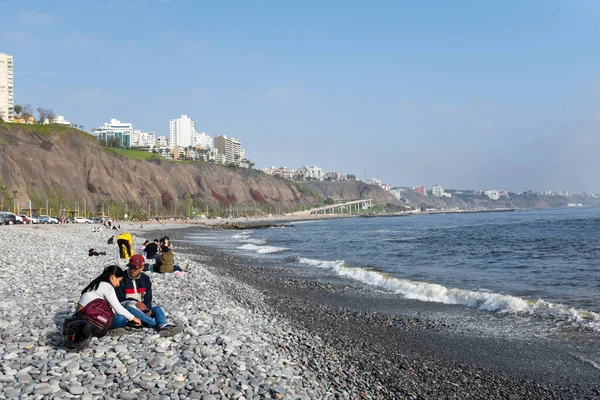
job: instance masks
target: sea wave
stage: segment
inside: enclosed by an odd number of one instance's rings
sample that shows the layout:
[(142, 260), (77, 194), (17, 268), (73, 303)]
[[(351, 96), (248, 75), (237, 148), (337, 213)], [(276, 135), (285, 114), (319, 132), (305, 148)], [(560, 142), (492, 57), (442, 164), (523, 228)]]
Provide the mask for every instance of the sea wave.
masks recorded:
[(252, 231), (242, 231), (240, 232), (235, 234), (231, 236), (231, 238), (236, 239), (242, 239), (242, 240), (250, 238)]
[(253, 244), (249, 243), (237, 248), (239, 249), (253, 251), (259, 254), (267, 254), (281, 252), (288, 250), (287, 248), (271, 246), (260, 246)]
[(262, 239), (250, 238), (245, 239), (239, 240), (244, 243), (249, 243), (258, 245), (262, 245), (266, 244), (266, 240)]
[(534, 300), (498, 293), (482, 291), (476, 291), (454, 288), (449, 288), (442, 285), (418, 281), (413, 281), (396, 277), (386, 273), (367, 269), (348, 266), (343, 260), (327, 261), (304, 258), (298, 258), (299, 263), (330, 270), (341, 276), (345, 277), (401, 295), (408, 299), (413, 299), (422, 301), (461, 305), (477, 308), (484, 311), (507, 313), (525, 313), (556, 318), (568, 319), (574, 322), (583, 323), (596, 330), (600, 330), (600, 314), (590, 311), (574, 309), (561, 304), (552, 303), (540, 299)]

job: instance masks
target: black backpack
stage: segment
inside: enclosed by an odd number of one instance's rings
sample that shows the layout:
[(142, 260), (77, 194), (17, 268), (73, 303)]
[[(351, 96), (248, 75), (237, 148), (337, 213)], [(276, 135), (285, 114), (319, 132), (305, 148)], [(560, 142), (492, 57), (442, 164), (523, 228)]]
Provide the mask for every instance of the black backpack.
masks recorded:
[(78, 351), (88, 346), (92, 338), (92, 327), (89, 321), (77, 319), (70, 319), (65, 321), (62, 332), (62, 344), (65, 349), (70, 352)]

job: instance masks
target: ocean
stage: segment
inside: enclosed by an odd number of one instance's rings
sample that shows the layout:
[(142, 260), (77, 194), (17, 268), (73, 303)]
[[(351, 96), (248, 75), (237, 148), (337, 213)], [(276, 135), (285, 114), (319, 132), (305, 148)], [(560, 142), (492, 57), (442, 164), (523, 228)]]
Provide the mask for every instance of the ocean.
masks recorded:
[(503, 331), (515, 335), (528, 335), (597, 341), (600, 331), (600, 207), (569, 207), (567, 208), (525, 211), (422, 215), (405, 217), (355, 218), (301, 221), (292, 223), (295, 227), (239, 231), (192, 228), (185, 233), (182, 245), (212, 246), (226, 251), (255, 258), (258, 265), (290, 269), (303, 278), (365, 286), (385, 294), (421, 302), (455, 305), (453, 316), (482, 330), (491, 323), (490, 331)]

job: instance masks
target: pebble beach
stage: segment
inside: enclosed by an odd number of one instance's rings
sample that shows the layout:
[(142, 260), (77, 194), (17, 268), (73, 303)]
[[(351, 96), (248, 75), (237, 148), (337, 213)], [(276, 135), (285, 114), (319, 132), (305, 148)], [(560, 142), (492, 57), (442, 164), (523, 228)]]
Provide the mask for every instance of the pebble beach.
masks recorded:
[[(105, 242), (115, 231), (76, 224), (65, 225), (1, 227), (6, 243), (0, 277), (0, 398), (53, 399), (331, 399), (385, 399), (598, 398), (600, 391), (587, 375), (595, 372), (580, 371), (579, 379), (547, 377), (542, 362), (549, 371), (562, 357), (548, 355), (540, 362), (539, 375), (525, 371), (511, 374), (508, 367), (497, 368), (466, 357), (454, 357), (434, 346), (449, 328), (443, 321), (434, 322), (413, 316), (376, 314), (368, 311), (369, 294), (349, 286), (334, 287), (299, 280), (249, 265), (247, 260), (207, 248), (175, 248), (176, 262), (186, 271), (183, 276), (152, 274), (154, 304), (164, 306), (169, 321), (184, 326), (184, 332), (164, 339), (151, 329), (127, 330), (124, 335), (94, 338), (89, 347), (77, 353), (66, 352), (60, 344), (62, 321), (73, 312), (81, 290), (109, 264), (125, 267), (126, 261), (119, 259), (117, 247)], [(161, 225), (140, 227), (123, 225), (134, 234), (134, 248), (138, 248), (143, 240), (168, 234), (176, 244), (177, 228)], [(486, 351), (493, 357), (492, 347), (519, 352), (519, 348), (510, 343), (459, 343), (449, 341), (444, 347), (467, 354), (472, 350)], [(96, 257), (87, 256), (90, 248), (108, 254)], [(536, 345), (527, 343), (527, 352)]]
[[(319, 346), (319, 342), (299, 332), (289, 332), (286, 324), (235, 299), (237, 291), (244, 291), (244, 298), (253, 297), (258, 305), (261, 301), (261, 294), (228, 278), (214, 276), (201, 265), (178, 257), (178, 262), (186, 272), (183, 277), (153, 274), (154, 304), (164, 306), (169, 321), (186, 326), (184, 332), (172, 337), (163, 338), (150, 329), (130, 330), (120, 337), (108, 336), (93, 339), (89, 347), (78, 353), (67, 353), (61, 346), (62, 321), (73, 312), (81, 290), (108, 265), (115, 264), (125, 267), (126, 262), (118, 257), (117, 246), (105, 244), (112, 231), (93, 232), (91, 225), (3, 226), (2, 237), (8, 244), (0, 276), (0, 398), (167, 399), (332, 398), (335, 393), (323, 378), (305, 367), (291, 350), (303, 341), (311, 341), (310, 346)], [(108, 255), (95, 257), (87, 256), (90, 248)]]

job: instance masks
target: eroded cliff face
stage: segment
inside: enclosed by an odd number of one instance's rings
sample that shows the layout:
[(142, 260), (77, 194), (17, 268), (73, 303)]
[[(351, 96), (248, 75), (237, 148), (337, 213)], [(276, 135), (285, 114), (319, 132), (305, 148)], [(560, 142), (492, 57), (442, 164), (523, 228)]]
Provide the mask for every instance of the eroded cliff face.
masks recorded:
[[(107, 154), (92, 136), (80, 131), (60, 127), (13, 125), (0, 123), (0, 186), (6, 186), (4, 197), (6, 203), (14, 195), (22, 208), (31, 198), (34, 207), (44, 207), (47, 199), (55, 207), (73, 208), (74, 202), (85, 203), (89, 210), (100, 204), (125, 204), (131, 209), (155, 209), (157, 204), (163, 211), (191, 205), (213, 205), (223, 208), (231, 205), (272, 206), (291, 211), (298, 205), (313, 205), (318, 201), (315, 193), (291, 182), (252, 170), (238, 169), (206, 163), (183, 164), (161, 160), (141, 161)], [(349, 197), (355, 199), (355, 191), (347, 190)]]
[(387, 191), (376, 185), (369, 185), (363, 182), (356, 181), (327, 182), (309, 181), (307, 182), (302, 182), (302, 185), (312, 190), (324, 199), (330, 198), (336, 201), (346, 200), (347, 201), (372, 198), (374, 204), (384, 204), (397, 203), (396, 199)]

